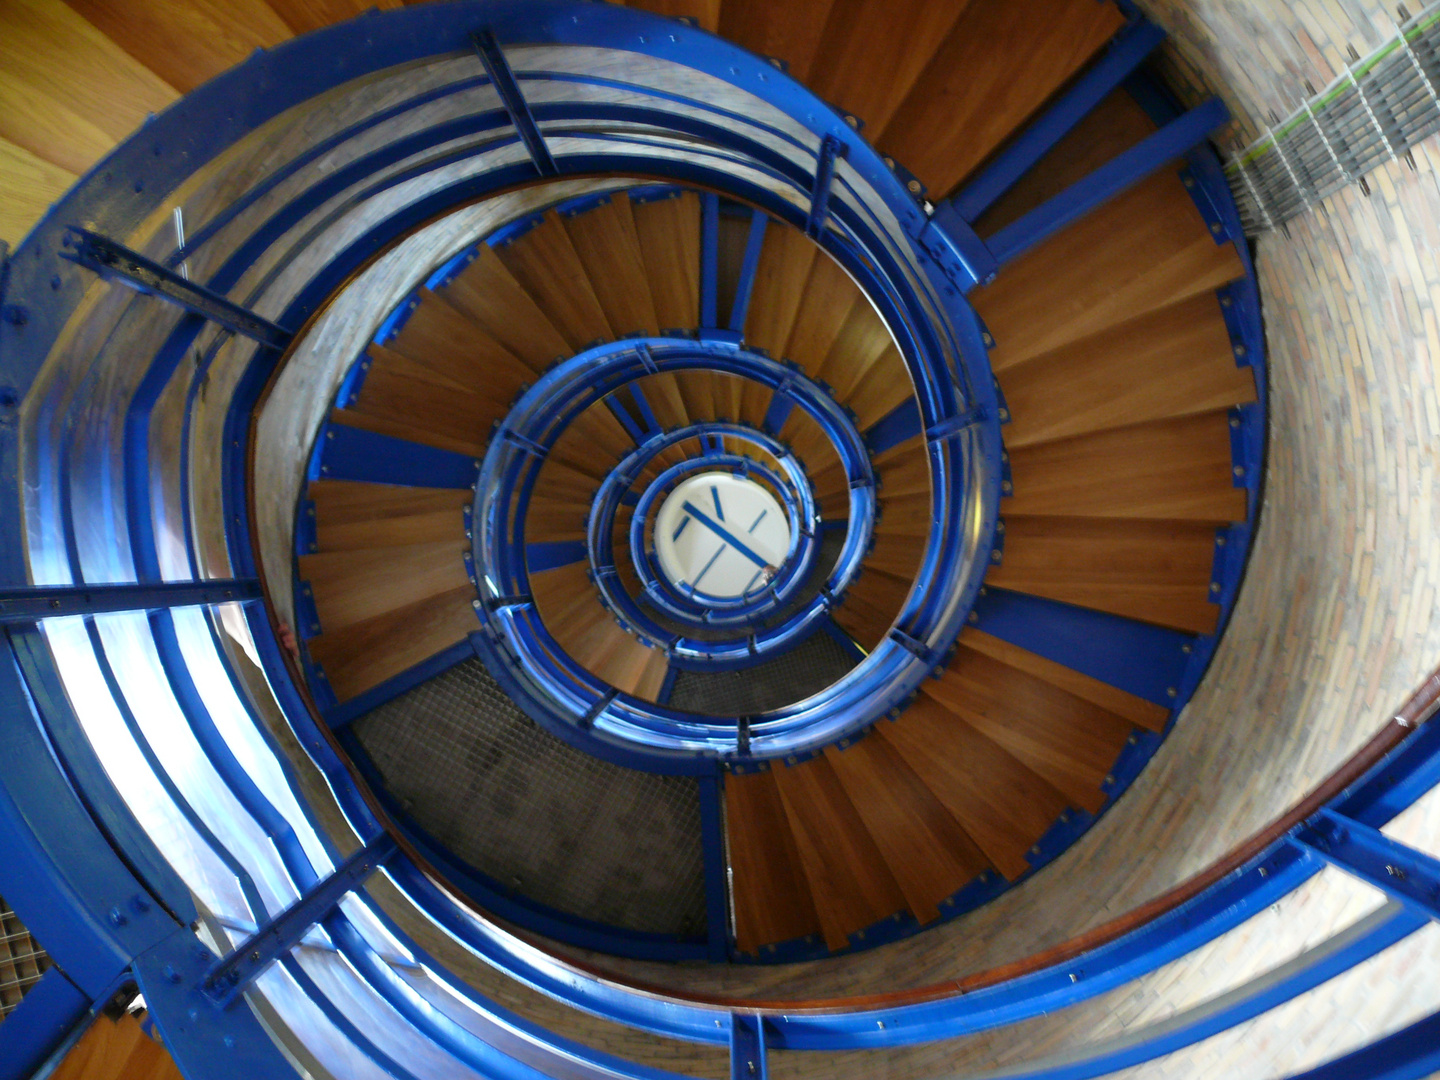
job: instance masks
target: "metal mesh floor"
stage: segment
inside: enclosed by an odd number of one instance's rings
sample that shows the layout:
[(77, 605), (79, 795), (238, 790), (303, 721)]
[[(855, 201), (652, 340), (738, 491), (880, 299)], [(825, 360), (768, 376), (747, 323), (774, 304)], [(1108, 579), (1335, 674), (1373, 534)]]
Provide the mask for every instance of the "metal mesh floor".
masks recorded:
[(825, 688), (849, 671), (855, 664), (848, 652), (827, 633), (817, 632), (795, 649), (773, 659), (739, 672), (682, 672), (677, 675), (669, 704), (676, 709), (722, 716), (752, 715), (790, 704)]
[(354, 730), (391, 792), (421, 827), (458, 857), (515, 894), (580, 917), (635, 930), (702, 936), (706, 927), (698, 786), (695, 780), (633, 771), (593, 758), (543, 731), (510, 702), (479, 661), (470, 659), (356, 720)]

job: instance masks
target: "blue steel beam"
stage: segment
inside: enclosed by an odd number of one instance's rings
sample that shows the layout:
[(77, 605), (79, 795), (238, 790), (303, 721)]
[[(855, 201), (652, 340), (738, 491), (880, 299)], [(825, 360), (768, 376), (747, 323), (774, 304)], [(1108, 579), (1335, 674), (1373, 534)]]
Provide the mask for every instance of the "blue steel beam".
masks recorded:
[(761, 1016), (735, 1013), (731, 1017), (731, 1080), (768, 1080), (768, 1068), (764, 1032), (764, 1020)]
[(28, 991), (20, 1004), (9, 1013), (0, 1029), (0, 1080), (26, 1080), (40, 1074), (47, 1062), (59, 1056), (75, 1036), (90, 1010), (91, 1000), (70, 981), (58, 967), (51, 967)]
[(1140, 18), (1132, 23), (1113, 39), (1105, 55), (1076, 80), (1044, 114), (1020, 135), (978, 176), (950, 200), (962, 218), (972, 223), (1024, 175), (1111, 92), (1119, 86), (1165, 38), (1165, 30)]
[(745, 250), (729, 321), (729, 330), (743, 334), (750, 301), (752, 295), (769, 216), (759, 209), (753, 211)]
[(701, 819), (701, 831), (707, 922), (708, 955), (711, 962), (723, 962), (728, 958), (730, 944), (727, 877), (724, 844), (724, 827), (722, 807), (722, 781), (718, 775), (703, 775), (698, 778)]
[(1212, 99), (1174, 120), (1021, 218), (990, 237), (986, 243), (996, 262), (1001, 266), (1018, 257), (1204, 141), (1211, 131), (1228, 121), (1229, 111), (1219, 99)]
[(1295, 841), (1331, 864), (1364, 881), (1430, 919), (1440, 921), (1440, 860), (1393, 840), (1374, 828), (1348, 818), (1330, 809), (1323, 809), (1294, 834)]
[(158, 609), (254, 600), (262, 597), (259, 581), (253, 579), (217, 579), (212, 581), (143, 583), (11, 588), (0, 588), (0, 625), (32, 622), (49, 617)]
[(472, 41), (490, 79), (500, 96), (511, 121), (540, 175), (545, 176), (558, 176), (559, 170), (525, 98), (493, 31), (488, 28), (473, 35)]
[(204, 977), (203, 987), (206, 995), (219, 1006), (226, 1007), (273, 962), (287, 953), (299, 943), (307, 932), (333, 910), (345, 895), (358, 887), (397, 850), (393, 837), (386, 832), (368, 843), (335, 868), (332, 874), (313, 885), (291, 906), (259, 928), (256, 933), (211, 967)]
[(465, 455), (337, 423), (327, 425), (318, 453), (318, 466), (312, 470), (311, 480), (322, 478), (352, 480), (410, 486), (462, 489), (472, 487), (478, 473), (478, 462)]
[(145, 294), (170, 302), (240, 335), (273, 349), (282, 350), (291, 342), (292, 333), (160, 264), (156, 263), (108, 238), (84, 229), (70, 228), (65, 237), (66, 250), (61, 255), (109, 281), (118, 282)]
[(1386, 1037), (1314, 1069), (1292, 1076), (1289, 1080), (1421, 1080), (1440, 1071), (1440, 1013), (1436, 1013)]
[(806, 223), (806, 235), (813, 239), (818, 239), (825, 229), (828, 216), (830, 196), (837, 157), (845, 157), (845, 147), (837, 136), (830, 134), (822, 140), (818, 153), (815, 177), (811, 193), (811, 204)]

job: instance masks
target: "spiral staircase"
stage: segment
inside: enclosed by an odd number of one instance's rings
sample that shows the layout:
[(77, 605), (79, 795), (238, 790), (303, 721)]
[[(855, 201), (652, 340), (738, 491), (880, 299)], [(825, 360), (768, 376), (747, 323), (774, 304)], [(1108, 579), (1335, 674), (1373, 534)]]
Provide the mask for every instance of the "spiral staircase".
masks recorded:
[[(4, 516), (5, 710), (14, 716), (0, 890), (55, 959), (5, 1063), (21, 1076), (62, 1052), (80, 1014), (139, 995), (185, 1076), (456, 1076), (862, 1075), (876, 1066), (846, 1054), (934, 1043), (942, 1056), (888, 1061), (893, 1076), (942, 1073), (945, 1041), (1085, 1003), (1230, 932), (1334, 865), (1396, 898), (1357, 936), (1124, 1042), (1014, 1059), (1024, 1075), (1099, 1076), (1169, 1054), (1294, 997), (1426, 925), (1434, 861), (1377, 831), (1435, 778), (1426, 695), (1339, 777), (1253, 842), (1150, 904), (1033, 956), (900, 989), (865, 978), (867, 956), (963, 922), (1008, 891), (1064, 889), (1054, 863), (1123, 797), (1199, 686), (1238, 593), (1262, 492), (1266, 383), (1255, 269), (1208, 135), (1227, 115), (1215, 101), (1184, 111), (1143, 64), (1163, 35), (1126, 4), (1084, 1), (766, 5), (737, 0), (657, 13), (561, 1), (416, 5), (286, 40), (355, 13), (288, 0), (227, 11), (28, 0), (15, 8), (8, 62), (63, 134), (43, 143), (50, 184), (89, 164), (98, 86), (114, 87), (113, 116), (168, 104), (65, 195), (8, 260), (0, 288), (0, 468), (14, 513)], [(55, 86), (34, 46), (59, 25), (105, 79)], [(38, 159), (42, 144), (1, 129), (18, 160)]]

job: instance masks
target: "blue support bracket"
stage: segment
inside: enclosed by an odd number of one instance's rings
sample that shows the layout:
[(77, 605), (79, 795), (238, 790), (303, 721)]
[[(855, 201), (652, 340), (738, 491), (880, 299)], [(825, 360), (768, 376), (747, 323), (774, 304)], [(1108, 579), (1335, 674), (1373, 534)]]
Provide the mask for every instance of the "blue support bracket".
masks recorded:
[(1165, 38), (1165, 30), (1140, 18), (1118, 33), (1103, 56), (1073, 83), (1039, 119), (1010, 143), (998, 157), (950, 201), (967, 222), (974, 222), (1024, 175), (1111, 92), (1117, 88)]
[(831, 134), (825, 136), (821, 143), (817, 157), (816, 172), (811, 193), (811, 205), (808, 213), (805, 233), (810, 238), (815, 241), (823, 234), (828, 216), (828, 207), (834, 175), (836, 158), (845, 156), (846, 147), (837, 136)]
[(291, 332), (212, 291), (108, 238), (88, 230), (71, 227), (65, 235), (62, 256), (94, 272), (106, 280), (123, 284), (140, 292), (172, 303), (266, 347), (283, 351), (294, 337)]
[(536, 541), (526, 545), (526, 563), (529, 573), (537, 573), (558, 568), (584, 560), (588, 553), (586, 543), (582, 541)]
[(372, 840), (338, 865), (331, 874), (307, 890), (294, 904), (259, 928), (256, 933), (211, 967), (204, 977), (203, 990), (212, 1001), (223, 1008), (228, 1006), (273, 962), (294, 948), (312, 928), (333, 911), (345, 895), (357, 888), (381, 865), (398, 851), (394, 838), (386, 832)]
[(764, 1026), (764, 1019), (761, 1015), (731, 1014), (731, 1080), (768, 1080), (768, 1071)]
[(927, 442), (935, 442), (955, 437), (969, 428), (986, 420), (989, 414), (983, 405), (975, 405), (962, 412), (939, 422), (926, 429), (925, 434)]
[(914, 397), (910, 397), (904, 402), (878, 421), (863, 434), (871, 455), (878, 455), (905, 442), (921, 433), (922, 421), (918, 403)]
[(951, 201), (945, 201), (935, 206), (928, 220), (916, 237), (920, 245), (937, 263), (944, 274), (960, 292), (968, 292), (976, 286), (993, 280), (998, 264), (989, 247), (977, 235)]
[(729, 330), (743, 335), (749, 304), (753, 291), (768, 221), (768, 217), (762, 210), (753, 210), (747, 241), (729, 321)]
[(784, 392), (784, 386), (776, 388), (773, 393), (762, 424), (762, 429), (771, 436), (776, 436), (784, 426), (795, 407), (795, 400)]
[(708, 956), (711, 962), (723, 962), (728, 958), (730, 945), (727, 874), (724, 841), (724, 827), (722, 805), (722, 780), (718, 774), (698, 777), (705, 895), (706, 903)]
[(96, 614), (110, 612), (150, 610), (256, 600), (263, 596), (257, 579), (217, 579), (212, 581), (89, 585), (15, 588), (0, 588), (0, 625), (27, 623), (50, 617)]
[(989, 238), (987, 247), (1001, 266), (1022, 255), (1062, 229), (1142, 180), (1205, 140), (1210, 132), (1228, 121), (1229, 111), (1219, 99), (1212, 99), (1177, 118), (1068, 188)]
[(557, 176), (559, 171), (511, 68), (492, 30), (488, 28), (472, 35), (472, 41), (490, 79), (502, 100), (511, 121), (540, 175), (545, 176)]
[(1440, 859), (1397, 842), (1373, 828), (1328, 809), (1322, 809), (1294, 834), (1295, 841), (1333, 865), (1362, 880), (1430, 919), (1440, 921)]
[(326, 426), (323, 444), (317, 447), (318, 466), (310, 478), (355, 480), (406, 486), (464, 489), (472, 487), (478, 473), (478, 462), (469, 456), (438, 448), (337, 423)]

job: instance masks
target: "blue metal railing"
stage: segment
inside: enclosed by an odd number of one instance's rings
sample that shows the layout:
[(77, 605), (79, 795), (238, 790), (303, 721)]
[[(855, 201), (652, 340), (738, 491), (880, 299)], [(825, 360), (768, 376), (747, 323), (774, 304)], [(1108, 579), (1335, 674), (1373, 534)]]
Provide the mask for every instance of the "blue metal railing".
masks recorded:
[[(883, 1005), (832, 1000), (802, 1011), (777, 1002), (697, 1001), (642, 991), (570, 966), (467, 909), (404, 853), (336, 904), (319, 887), (384, 825), (314, 716), (257, 601), (168, 609), (176, 588), (258, 577), (249, 529), (263, 527), (245, 490), (251, 417), (276, 360), (156, 298), (92, 287), (88, 272), (60, 257), (63, 231), (78, 222), (172, 268), (188, 261), (191, 280), (288, 330), (299, 329), (348, 278), (434, 214), (537, 177), (536, 166), (489, 81), (475, 73), (470, 34), (488, 25), (508, 54), (513, 41), (568, 46), (620, 49), (658, 84), (669, 65), (709, 77), (717, 89), (764, 86), (750, 116), (735, 101), (683, 99), (677, 87), (586, 85), (656, 99), (655, 106), (545, 100), (529, 112), (562, 174), (627, 173), (721, 186), (797, 227), (825, 221), (836, 258), (859, 274), (870, 257), (876, 300), (907, 356), (944, 360), (917, 382), (921, 432), (936, 429), (975, 404), (995, 408), (978, 329), (958, 293), (927, 280), (939, 259), (961, 280), (966, 246), (913, 247), (930, 222), (887, 167), (841, 120), (767, 63), (693, 29), (613, 6), (533, 3), (431, 5), (370, 17), (259, 55), (157, 117), (69, 194), (8, 262), (0, 343), (0, 581), (76, 607), (6, 626), (0, 676), (7, 770), (0, 788), (0, 889), (53, 956), (66, 982), (32, 1000), (26, 1024), (74, 1018), (76, 998), (101, 1003), (128, 977), (138, 982), (167, 1045), (189, 1076), (294, 1076), (294, 1059), (335, 1075), (661, 1076), (542, 1029), (489, 1000), (416, 944), (438, 928), (470, 956), (578, 1010), (668, 1036), (727, 1047), (762, 1072), (766, 1046), (827, 1050), (895, 1045), (961, 1035), (1084, 1000), (1158, 966), (1234, 926), (1327, 864), (1364, 872), (1343, 847), (1378, 827), (1437, 781), (1440, 730), (1415, 711), (1406, 740), (1325, 802), (1329, 811), (1297, 823), (1180, 905), (1010, 981), (950, 983)], [(198, 225), (179, 249), (159, 227), (191, 172), (233, 166), (224, 153), (266, 122), (280, 141), (294, 120), (313, 122), (292, 156), (238, 192), (220, 186), (184, 196)], [(244, 1003), (220, 1011), (204, 990), (216, 960), (307, 902), (320, 922), (256, 980)], [(992, 428), (958, 427), (930, 444), (931, 474), (957, 498), (996, 489), (1002, 469)], [(1064, 1076), (1093, 1075), (1179, 1047), (1210, 1030), (1200, 1024), (1070, 1066)], [(1338, 963), (1350, 963), (1420, 925), (1412, 905), (1348, 941)], [(962, 595), (917, 597), (903, 625), (949, 627), (972, 603)], [(1310, 967), (1226, 1016), (1229, 1023), (1310, 988), (1332, 968)], [(374, 106), (324, 118), (305, 103), (346, 83), (356, 95), (376, 88)], [(1433, 1019), (1388, 1040), (1378, 1051), (1420, 1068)], [(479, 94), (480, 109), (399, 134), (427, 107), (445, 107)], [(1391, 843), (1382, 857), (1428, 885), (1429, 862)], [(927, 580), (953, 576), (958, 550), (927, 553)], [(135, 590), (135, 612), (113, 613), (96, 585)], [(521, 94), (556, 74), (513, 61)], [(973, 539), (988, 537), (994, 519), (981, 504), (969, 520)], [(593, 129), (637, 121), (684, 138)], [(318, 269), (299, 260), (321, 241), (333, 256)], [(0, 1027), (0, 1067), (18, 1067), (18, 1055)], [(340, 155), (330, 173), (307, 168), (323, 155)], [(709, 120), (670, 116), (680, 104)]]

